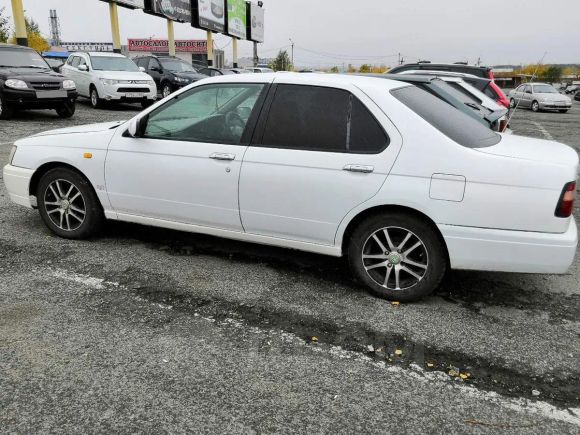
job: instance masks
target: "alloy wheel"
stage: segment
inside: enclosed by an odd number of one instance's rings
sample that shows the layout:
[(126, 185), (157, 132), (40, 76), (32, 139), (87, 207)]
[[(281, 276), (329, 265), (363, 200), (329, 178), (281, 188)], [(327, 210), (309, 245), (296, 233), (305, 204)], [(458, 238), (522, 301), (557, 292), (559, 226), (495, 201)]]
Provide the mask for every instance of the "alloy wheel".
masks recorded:
[(91, 103), (95, 108), (98, 104), (98, 95), (96, 90), (93, 90), (91, 93)]
[(54, 225), (64, 231), (73, 231), (78, 229), (84, 222), (86, 215), (86, 205), (82, 194), (78, 188), (71, 182), (63, 179), (59, 179), (52, 182), (47, 188), (44, 195), (44, 206), (47, 214)]
[(422, 240), (412, 232), (400, 227), (385, 227), (374, 232), (366, 241), (362, 250), (362, 262), (368, 276), (379, 285), (390, 290), (405, 290), (415, 286), (425, 277), (429, 266), (427, 250)]
[(164, 98), (168, 97), (171, 93), (171, 90), (169, 86), (167, 85), (166, 84), (163, 88), (162, 94)]

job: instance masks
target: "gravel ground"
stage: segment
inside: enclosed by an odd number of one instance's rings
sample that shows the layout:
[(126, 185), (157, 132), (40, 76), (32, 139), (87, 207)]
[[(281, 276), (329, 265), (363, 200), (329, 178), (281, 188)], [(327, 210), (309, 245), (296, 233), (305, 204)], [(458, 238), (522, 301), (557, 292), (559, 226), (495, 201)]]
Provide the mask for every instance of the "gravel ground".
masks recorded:
[[(438, 293), (420, 303), (395, 305), (373, 297), (351, 282), (345, 263), (339, 259), (135, 225), (110, 222), (101, 238), (76, 243), (51, 236), (36, 212), (10, 204), (4, 186), (0, 182), (0, 433), (190, 432), (299, 433), (319, 432), (420, 433), (580, 433), (580, 255), (567, 275), (558, 276), (468, 272), (450, 272)], [(95, 111), (83, 102), (72, 120), (61, 121), (51, 112), (30, 112), (0, 123), (0, 164), (5, 164), (13, 140), (50, 128), (130, 118), (139, 108), (124, 105)], [(511, 124), (516, 134), (555, 139), (580, 149), (580, 102), (567, 114), (518, 111)]]

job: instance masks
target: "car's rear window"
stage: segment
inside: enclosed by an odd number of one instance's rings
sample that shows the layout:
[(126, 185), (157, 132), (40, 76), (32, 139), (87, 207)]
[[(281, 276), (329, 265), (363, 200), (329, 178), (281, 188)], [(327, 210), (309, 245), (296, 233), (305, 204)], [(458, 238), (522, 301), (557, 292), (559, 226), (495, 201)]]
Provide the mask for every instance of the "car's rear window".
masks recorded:
[(429, 93), (415, 86), (410, 86), (391, 91), (392, 95), (420, 116), (435, 128), (460, 145), (471, 148), (480, 148), (495, 145), (501, 141), (501, 136), (474, 119), (458, 110)]

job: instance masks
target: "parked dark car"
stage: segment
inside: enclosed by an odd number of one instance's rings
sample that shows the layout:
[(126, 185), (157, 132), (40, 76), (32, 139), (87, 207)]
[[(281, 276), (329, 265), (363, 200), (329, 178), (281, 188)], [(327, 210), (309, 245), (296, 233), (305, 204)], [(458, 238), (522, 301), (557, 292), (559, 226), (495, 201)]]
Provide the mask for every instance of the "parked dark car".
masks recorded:
[(158, 89), (164, 98), (181, 88), (206, 77), (198, 72), (191, 64), (186, 62), (179, 58), (170, 56), (160, 56), (151, 55), (134, 58), (134, 62), (153, 78), (156, 83)]
[(0, 119), (9, 119), (15, 110), (36, 109), (54, 109), (61, 118), (70, 118), (75, 112), (77, 93), (75, 82), (67, 79), (62, 75), (53, 71), (43, 58), (35, 51), (29, 48), (8, 44), (0, 44)]
[(433, 63), (425, 61), (424, 62), (410, 63), (395, 67), (389, 71), (389, 74), (398, 74), (402, 72), (418, 70), (419, 71), (442, 71), (453, 72), (472, 75), (474, 76), (491, 80), (490, 88), (493, 92), (493, 98), (500, 104), (507, 108), (510, 108), (510, 101), (504, 93), (494, 81), (494, 75), (492, 67), (469, 65), (466, 63), (460, 62), (451, 64), (439, 63)]
[(211, 67), (207, 67), (202, 69), (199, 72), (207, 77), (208, 76), (212, 77), (217, 76), (232, 74), (237, 74), (231, 70), (217, 68)]

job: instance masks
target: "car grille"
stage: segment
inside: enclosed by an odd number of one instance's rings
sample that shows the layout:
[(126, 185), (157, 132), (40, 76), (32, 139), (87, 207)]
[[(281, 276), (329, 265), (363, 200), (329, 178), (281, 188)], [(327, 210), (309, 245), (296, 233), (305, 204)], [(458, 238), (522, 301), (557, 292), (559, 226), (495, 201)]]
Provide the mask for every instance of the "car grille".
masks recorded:
[(58, 90), (62, 87), (60, 82), (30, 82), (30, 84), (34, 90)]
[(149, 93), (151, 89), (147, 88), (141, 88), (137, 87), (133, 88), (125, 87), (120, 87), (122, 88), (118, 88), (117, 92), (124, 93)]

